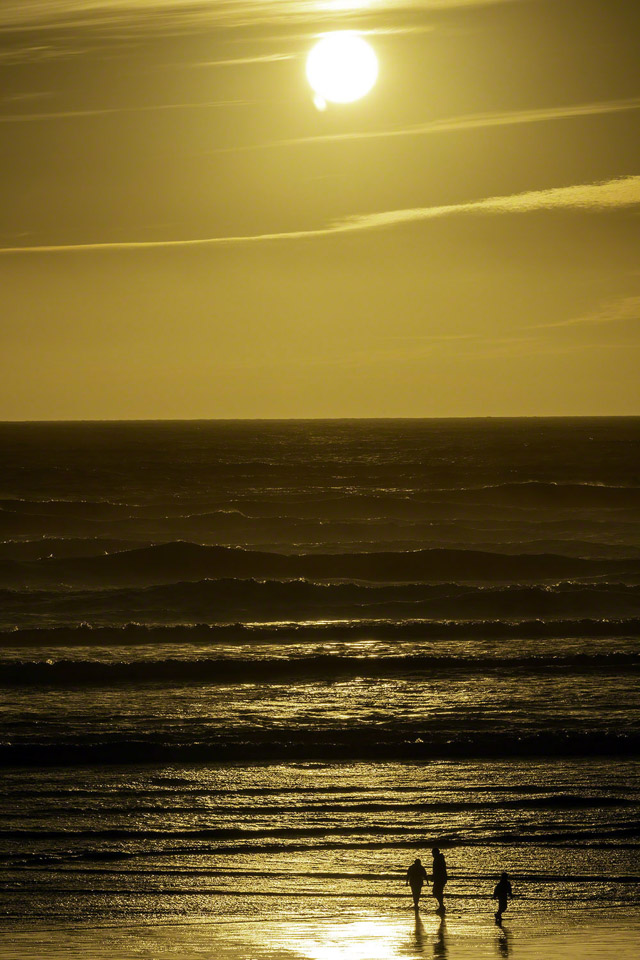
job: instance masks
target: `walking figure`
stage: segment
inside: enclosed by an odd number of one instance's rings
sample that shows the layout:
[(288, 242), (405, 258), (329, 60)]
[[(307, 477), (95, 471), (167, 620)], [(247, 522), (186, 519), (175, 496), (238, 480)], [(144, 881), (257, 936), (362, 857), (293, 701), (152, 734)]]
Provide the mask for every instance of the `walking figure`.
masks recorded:
[(508, 901), (513, 898), (512, 887), (507, 872), (502, 872), (499, 882), (494, 888), (493, 899), (498, 900), (498, 909), (495, 914), (496, 922), (501, 924), (503, 912), (507, 909)]
[(405, 885), (410, 885), (414, 903), (414, 909), (417, 911), (422, 888), (424, 881), (428, 879), (426, 871), (420, 859), (417, 857), (407, 870), (406, 881)]
[(446, 909), (444, 905), (444, 889), (448, 878), (445, 858), (438, 848), (434, 847), (431, 852), (433, 856), (432, 879), (433, 885), (432, 894), (438, 903), (437, 911), (440, 915), (444, 914)]

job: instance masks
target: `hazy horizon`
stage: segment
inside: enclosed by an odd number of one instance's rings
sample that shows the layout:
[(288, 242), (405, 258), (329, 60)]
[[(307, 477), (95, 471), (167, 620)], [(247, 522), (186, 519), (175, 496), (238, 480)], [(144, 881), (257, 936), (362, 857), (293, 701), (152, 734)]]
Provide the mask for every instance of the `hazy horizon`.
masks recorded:
[(324, 422), (410, 421), (449, 421), (456, 420), (463, 421), (476, 420), (480, 421), (491, 420), (501, 421), (516, 420), (607, 420), (640, 419), (640, 414), (581, 414), (529, 415), (519, 415), (420, 416), (342, 417), (203, 417), (109, 418), (96, 418), (24, 419), (0, 420), (0, 424), (51, 424), (126, 423), (231, 423)]

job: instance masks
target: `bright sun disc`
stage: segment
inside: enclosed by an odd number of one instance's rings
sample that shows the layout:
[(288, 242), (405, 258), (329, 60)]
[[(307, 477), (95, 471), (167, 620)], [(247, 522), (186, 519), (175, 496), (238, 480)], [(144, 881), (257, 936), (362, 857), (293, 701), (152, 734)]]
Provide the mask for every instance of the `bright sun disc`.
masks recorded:
[(378, 73), (378, 63), (376, 55), (370, 45), (356, 33), (351, 31), (341, 31), (326, 35), (313, 47), (308, 56), (306, 64), (306, 74), (311, 87), (320, 99), (335, 103), (349, 103), (362, 97), (370, 91), (376, 81)]

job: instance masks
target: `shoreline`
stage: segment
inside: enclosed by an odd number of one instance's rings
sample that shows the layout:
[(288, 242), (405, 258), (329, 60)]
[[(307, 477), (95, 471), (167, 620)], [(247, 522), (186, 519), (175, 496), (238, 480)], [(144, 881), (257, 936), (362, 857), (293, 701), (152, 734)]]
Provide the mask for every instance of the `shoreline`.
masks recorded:
[(339, 916), (274, 920), (254, 917), (114, 924), (28, 927), (23, 923), (14, 929), (3, 926), (0, 960), (59, 960), (89, 955), (96, 960), (137, 960), (141, 958), (195, 960), (207, 956), (222, 960), (382, 960), (419, 960), (424, 957), (439, 957), (454, 960), (486, 960), (490, 958), (516, 956), (521, 960), (602, 960), (609, 957), (624, 960), (635, 960), (640, 939), (640, 921), (629, 915), (603, 920), (593, 913), (583, 920), (551, 914), (548, 927), (541, 916), (516, 916), (499, 926), (486, 917), (451, 916), (442, 923), (433, 913), (421, 913), (417, 923), (409, 908), (405, 917), (373, 915), (343, 919)]

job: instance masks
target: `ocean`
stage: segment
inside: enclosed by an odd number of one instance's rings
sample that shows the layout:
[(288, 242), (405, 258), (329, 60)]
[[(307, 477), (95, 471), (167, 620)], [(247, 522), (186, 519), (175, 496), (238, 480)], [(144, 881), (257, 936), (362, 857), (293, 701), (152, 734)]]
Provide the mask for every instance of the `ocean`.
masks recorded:
[[(381, 957), (455, 955), (455, 925), (494, 919), (491, 892), (502, 869), (514, 884), (513, 925), (633, 917), (640, 906), (640, 418), (555, 419), (0, 423), (4, 465), (0, 480), (0, 919), (5, 957), (31, 956), (23, 938), (40, 930), (40, 957), (61, 934), (82, 939), (87, 931), (206, 924), (219, 949), (199, 955), (224, 956), (236, 923), (318, 921), (330, 914), (353, 924), (412, 925)], [(403, 874), (416, 855), (429, 867), (435, 843), (448, 858), (448, 928), (424, 943), (414, 922)], [(129, 939), (108, 956), (158, 956)], [(336, 958), (327, 945), (294, 949), (281, 955)], [(498, 930), (497, 952), (509, 956), (508, 937)], [(426, 895), (423, 910), (428, 917), (436, 904)]]

